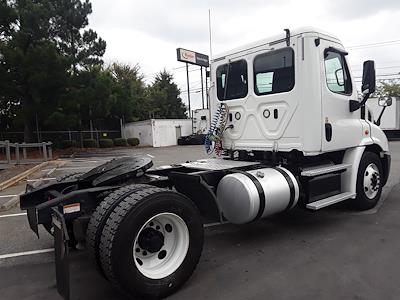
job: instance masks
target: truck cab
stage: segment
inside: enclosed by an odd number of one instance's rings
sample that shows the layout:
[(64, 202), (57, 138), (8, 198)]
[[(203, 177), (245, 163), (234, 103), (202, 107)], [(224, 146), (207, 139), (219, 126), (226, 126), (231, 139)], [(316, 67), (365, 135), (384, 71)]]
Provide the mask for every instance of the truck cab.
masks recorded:
[(337, 37), (314, 28), (302, 28), (297, 30), (238, 48), (214, 57), (211, 64), (211, 107), (214, 112), (222, 102), (229, 108), (229, 119), (223, 137), (223, 148), (233, 150), (251, 150), (287, 152), (298, 150), (306, 156), (313, 156), (328, 152), (344, 150), (353, 147), (376, 144), (383, 151), (388, 151), (388, 143), (381, 131), (361, 118), (361, 110), (349, 111), (349, 100), (357, 100), (357, 90), (347, 58), (347, 52)]

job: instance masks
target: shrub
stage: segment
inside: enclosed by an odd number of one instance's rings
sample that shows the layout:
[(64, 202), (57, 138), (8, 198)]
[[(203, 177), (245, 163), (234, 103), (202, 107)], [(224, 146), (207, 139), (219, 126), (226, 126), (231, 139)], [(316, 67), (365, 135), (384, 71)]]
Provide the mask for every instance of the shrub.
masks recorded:
[(62, 140), (60, 143), (60, 148), (62, 149), (66, 149), (70, 148), (78, 146), (77, 145), (77, 144), (75, 140)]
[(117, 146), (127, 146), (127, 140), (124, 138), (115, 138), (114, 141), (114, 145)]
[(93, 148), (97, 147), (97, 143), (96, 140), (92, 139), (84, 139), (83, 142), (83, 147), (86, 148)]
[(112, 139), (99, 139), (99, 144), (100, 148), (109, 148), (113, 147), (114, 144)]
[(136, 146), (139, 145), (139, 139), (137, 138), (128, 138), (127, 140), (128, 144), (132, 146)]

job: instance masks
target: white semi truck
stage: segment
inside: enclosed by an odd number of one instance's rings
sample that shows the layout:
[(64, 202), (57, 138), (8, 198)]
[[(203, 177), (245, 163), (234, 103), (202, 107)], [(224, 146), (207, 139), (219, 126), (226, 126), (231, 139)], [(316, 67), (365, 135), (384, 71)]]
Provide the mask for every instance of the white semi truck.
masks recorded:
[(33, 189), (21, 196), (21, 207), (27, 210), (30, 226), (37, 234), (40, 223), (55, 237), (57, 286), (61, 295), (69, 299), (69, 280), (68, 257), (69, 246), (85, 244), (101, 274), (129, 297), (150, 298), (162, 298), (174, 293), (188, 280), (198, 263), (203, 247), (203, 224), (211, 222), (246, 224), (298, 207), (311, 210), (318, 210), (345, 200), (353, 209), (365, 210), (374, 207), (379, 200), (390, 171), (390, 157), (387, 139), (381, 129), (360, 115), (369, 96), (375, 89), (374, 61), (365, 61), (362, 88), (363, 98), (358, 101), (355, 85), (347, 59), (347, 53), (339, 39), (332, 35), (313, 28), (304, 28), (282, 34), (217, 55), (211, 62), (211, 113), (213, 117), (205, 145), (207, 152), (217, 156), (213, 158), (149, 169), (153, 165), (149, 157), (134, 157), (117, 159), (83, 174), (75, 174), (58, 182)]

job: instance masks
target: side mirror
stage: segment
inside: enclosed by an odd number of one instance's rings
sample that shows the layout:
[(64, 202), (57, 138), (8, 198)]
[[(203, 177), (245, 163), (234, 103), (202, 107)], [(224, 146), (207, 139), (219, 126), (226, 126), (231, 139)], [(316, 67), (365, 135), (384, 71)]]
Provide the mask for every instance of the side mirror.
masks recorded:
[(384, 98), (379, 98), (378, 103), (378, 105), (384, 107), (391, 106), (392, 104), (392, 97), (382, 97)]
[(364, 62), (363, 67), (362, 85), (361, 89), (363, 94), (371, 94), (375, 92), (376, 84), (376, 78), (374, 61), (370, 60)]

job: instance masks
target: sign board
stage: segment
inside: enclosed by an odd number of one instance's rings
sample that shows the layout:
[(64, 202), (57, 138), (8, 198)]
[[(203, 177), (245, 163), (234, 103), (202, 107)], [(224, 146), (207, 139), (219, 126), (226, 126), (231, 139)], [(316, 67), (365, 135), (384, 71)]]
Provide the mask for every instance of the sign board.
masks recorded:
[(210, 66), (209, 65), (209, 58), (207, 55), (188, 50), (181, 48), (177, 48), (177, 60), (183, 62), (201, 66), (206, 67)]

